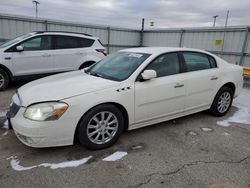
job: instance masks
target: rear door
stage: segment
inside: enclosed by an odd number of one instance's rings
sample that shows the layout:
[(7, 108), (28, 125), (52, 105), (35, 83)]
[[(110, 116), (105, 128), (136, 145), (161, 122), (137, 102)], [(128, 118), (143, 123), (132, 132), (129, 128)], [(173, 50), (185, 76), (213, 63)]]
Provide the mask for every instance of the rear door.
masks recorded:
[(210, 106), (214, 97), (215, 91), (215, 89), (214, 89), (219, 78), (218, 73), (219, 75), (219, 71), (216, 65), (214, 58), (206, 54), (195, 52), (182, 52), (183, 56), (182, 56), (185, 64), (186, 70), (185, 76), (186, 78), (186, 95), (185, 110), (187, 111), (192, 110), (196, 111), (195, 110), (199, 111), (199, 109), (206, 108)]
[(179, 113), (183, 111), (184, 107), (185, 93), (185, 79), (184, 74), (180, 74), (180, 66), (178, 53), (168, 53), (160, 56), (150, 63), (146, 69), (151, 69), (155, 70), (157, 74), (157, 78), (151, 80), (145, 81), (135, 81), (135, 119), (136, 123), (151, 120), (155, 118), (165, 118)]
[(95, 41), (91, 39), (87, 39), (79, 37), (62, 35), (55, 35), (54, 37), (55, 45), (55, 49), (53, 55), (55, 62), (55, 69), (59, 72), (75, 70), (77, 70), (79, 67), (83, 62), (81, 62), (84, 56), (88, 55), (88, 47), (90, 47), (94, 42)]
[[(47, 35), (42, 35), (34, 37), (33, 37), (12, 47), (11, 51), (12, 57), (12, 61), (14, 73), (15, 76), (27, 75), (38, 74), (49, 73), (54, 72), (54, 64), (53, 59), (51, 55), (53, 53), (52, 44), (52, 40), (51, 36)], [(23, 46), (24, 51), (20, 52), (19, 53), (16, 49), (16, 46)]]

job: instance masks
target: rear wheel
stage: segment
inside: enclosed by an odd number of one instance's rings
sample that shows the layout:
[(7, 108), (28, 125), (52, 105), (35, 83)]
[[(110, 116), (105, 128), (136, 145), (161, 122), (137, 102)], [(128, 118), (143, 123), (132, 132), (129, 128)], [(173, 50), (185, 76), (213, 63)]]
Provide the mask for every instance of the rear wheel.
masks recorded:
[(77, 134), (79, 139), (80, 143), (90, 149), (101, 149), (106, 148), (114, 144), (118, 139), (123, 130), (124, 126), (124, 119), (122, 114), (119, 109), (112, 105), (106, 104), (105, 105), (101, 105), (96, 107), (92, 109), (83, 117), (78, 126)]
[(9, 84), (9, 77), (7, 73), (2, 69), (0, 67), (0, 91), (5, 90)]
[(222, 87), (224, 88), (221, 88), (215, 97), (215, 98), (211, 107), (210, 110), (211, 113), (216, 116), (222, 116), (226, 114), (229, 110), (232, 104), (233, 98), (233, 93), (232, 89), (227, 87)]

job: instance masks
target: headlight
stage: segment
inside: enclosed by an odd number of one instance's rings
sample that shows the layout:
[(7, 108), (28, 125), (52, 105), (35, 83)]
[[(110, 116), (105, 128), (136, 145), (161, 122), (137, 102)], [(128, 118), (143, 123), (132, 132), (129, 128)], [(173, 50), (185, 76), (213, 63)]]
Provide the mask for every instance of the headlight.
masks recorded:
[(41, 103), (32, 105), (27, 108), (24, 114), (24, 118), (25, 117), (32, 120), (41, 121), (45, 121), (56, 120), (60, 118), (66, 110), (67, 110), (68, 106), (66, 103), (60, 102), (47, 102), (45, 103)]

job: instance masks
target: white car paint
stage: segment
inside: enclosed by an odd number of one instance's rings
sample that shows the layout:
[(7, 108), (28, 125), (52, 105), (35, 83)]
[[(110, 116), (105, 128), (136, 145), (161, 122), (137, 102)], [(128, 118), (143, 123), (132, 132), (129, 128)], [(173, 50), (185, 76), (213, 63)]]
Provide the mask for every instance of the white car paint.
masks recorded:
[[(12, 44), (2, 48), (0, 48), (0, 68), (2, 66), (10, 72), (12, 77), (15, 79), (16, 77), (32, 75), (52, 73), (55, 73), (67, 71), (78, 70), (83, 63), (90, 62), (97, 62), (105, 57), (103, 53), (95, 51), (98, 49), (106, 50), (99, 42), (99, 38), (87, 35), (75, 33), (63, 32), (43, 32), (33, 32), (28, 35), (20, 40), (17, 40)], [(15, 52), (8, 52), (7, 50), (23, 42), (23, 41), (31, 39), (38, 36), (60, 36), (77, 37), (81, 38), (94, 40), (94, 43), (90, 47), (74, 48), (59, 49), (47, 50), (38, 50)]]
[[(150, 47), (146, 48), (127, 49), (122, 51), (126, 52), (145, 53), (151, 54), (126, 80), (119, 82), (92, 76), (81, 71), (60, 74), (35, 81), (23, 86), (17, 91), (21, 102), (21, 107), (15, 117), (10, 119), (18, 138), (25, 144), (34, 147), (44, 147), (68, 145), (73, 144), (76, 127), (82, 116), (90, 109), (100, 104), (107, 103), (115, 103), (124, 107), (128, 115), (128, 128), (129, 130), (165, 121), (197, 112), (209, 109), (215, 96), (218, 91), (225, 83), (232, 82), (236, 88), (234, 96), (238, 96), (243, 84), (242, 67), (230, 64), (218, 57), (205, 51), (185, 48), (175, 48)], [(149, 63), (158, 56), (164, 53), (177, 51), (192, 51), (204, 53), (214, 57), (217, 63), (217, 68), (192, 72), (181, 73), (165, 77), (157, 78), (143, 82), (136, 81), (136, 79)], [(69, 105), (68, 109), (58, 120), (52, 121), (33, 121), (23, 117), (23, 115), (27, 107), (35, 103), (45, 102), (43, 101), (63, 101)], [(33, 139), (33, 143), (27, 143), (19, 136), (22, 135)], [(183, 84), (185, 87), (176, 88), (174, 87), (179, 84)], [(218, 76), (217, 80), (210, 79)], [(130, 87), (130, 89), (120, 89)], [(17, 100), (15, 96), (13, 99)]]

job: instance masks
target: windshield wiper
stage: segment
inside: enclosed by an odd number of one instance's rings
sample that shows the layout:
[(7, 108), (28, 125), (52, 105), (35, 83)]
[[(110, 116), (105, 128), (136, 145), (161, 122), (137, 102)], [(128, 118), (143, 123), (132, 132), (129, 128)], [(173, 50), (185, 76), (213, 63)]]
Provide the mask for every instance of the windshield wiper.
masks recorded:
[(90, 72), (89, 73), (90, 75), (103, 78), (103, 75), (93, 72), (88, 71)]

